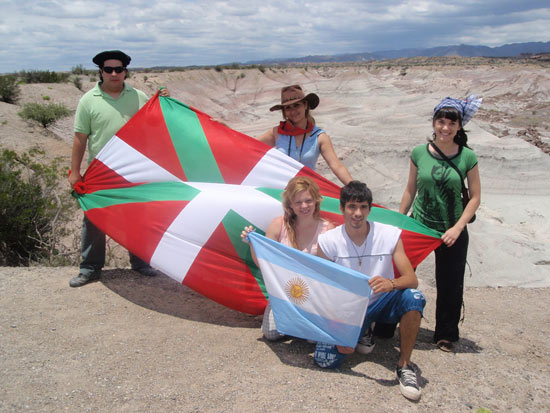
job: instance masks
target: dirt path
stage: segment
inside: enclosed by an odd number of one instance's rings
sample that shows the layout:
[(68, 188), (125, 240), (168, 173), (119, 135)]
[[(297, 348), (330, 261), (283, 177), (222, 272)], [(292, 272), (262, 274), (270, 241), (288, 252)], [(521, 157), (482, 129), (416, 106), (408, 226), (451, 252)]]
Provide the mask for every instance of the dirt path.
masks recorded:
[(260, 318), (241, 314), (217, 305), (164, 276), (151, 279), (144, 278), (129, 270), (106, 270), (101, 281), (78, 289), (68, 288), (68, 281), (77, 269), (67, 268), (0, 268), (0, 411), (12, 412), (95, 411), (345, 411), (475, 411), (480, 408), (511, 412), (550, 410), (550, 354), (550, 314), (547, 289), (497, 288), (468, 288), (465, 295), (466, 319), (461, 328), (462, 338), (454, 354), (440, 352), (430, 342), (434, 324), (435, 292), (427, 283), (421, 282), (428, 304), (413, 358), (421, 371), (422, 399), (412, 404), (400, 395), (393, 372), (398, 353), (398, 339), (379, 340), (372, 355), (352, 355), (340, 371), (328, 372), (316, 367), (312, 359), (313, 345), (297, 339), (271, 344), (261, 340)]

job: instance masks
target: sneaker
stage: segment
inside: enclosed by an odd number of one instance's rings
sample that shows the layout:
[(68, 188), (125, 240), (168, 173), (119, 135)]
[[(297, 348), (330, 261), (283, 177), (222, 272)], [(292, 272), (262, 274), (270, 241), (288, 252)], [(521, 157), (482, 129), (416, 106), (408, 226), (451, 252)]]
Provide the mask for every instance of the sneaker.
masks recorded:
[(371, 328), (369, 328), (365, 334), (359, 341), (356, 347), (356, 351), (361, 354), (368, 354), (372, 352), (375, 346), (374, 336), (373, 332)]
[(416, 373), (410, 364), (403, 367), (397, 366), (396, 370), (396, 374), (399, 382), (401, 392), (403, 396), (409, 399), (414, 401), (419, 400), (421, 395), (421, 391), (417, 383), (417, 378)]
[(136, 269), (132, 269), (135, 271), (139, 273), (144, 276), (151, 277), (156, 276), (160, 274), (160, 272), (149, 266), (148, 267), (144, 267)]
[(69, 283), (70, 287), (80, 287), (85, 285), (100, 278), (100, 274), (98, 273), (84, 274), (81, 273), (71, 279)]

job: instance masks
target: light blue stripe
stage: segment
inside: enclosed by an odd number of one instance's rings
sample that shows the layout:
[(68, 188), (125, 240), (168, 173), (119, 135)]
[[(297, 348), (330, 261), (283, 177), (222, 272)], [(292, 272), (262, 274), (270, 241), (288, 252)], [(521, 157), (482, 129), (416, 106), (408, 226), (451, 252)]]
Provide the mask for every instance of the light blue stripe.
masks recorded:
[[(368, 284), (369, 277), (359, 272), (332, 262), (295, 249), (284, 245), (252, 231), (248, 236), (253, 246), (257, 257), (266, 261), (270, 262), (293, 272), (298, 273), (334, 287), (364, 297), (369, 297), (371, 289)], [(345, 280), (345, 285), (340, 281)]]
[(270, 297), (270, 302), (272, 307), (276, 325), (279, 332), (290, 336), (338, 345), (351, 347), (355, 347), (358, 342), (361, 326), (351, 325), (330, 320), (311, 313), (307, 312), (288, 301), (274, 297)]

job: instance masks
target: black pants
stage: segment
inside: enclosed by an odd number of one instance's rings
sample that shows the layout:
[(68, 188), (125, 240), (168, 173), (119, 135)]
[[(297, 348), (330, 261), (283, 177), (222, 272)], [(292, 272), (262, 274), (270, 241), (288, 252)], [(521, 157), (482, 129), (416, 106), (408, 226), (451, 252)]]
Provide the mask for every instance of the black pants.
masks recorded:
[(435, 272), (437, 292), (436, 307), (436, 325), (433, 340), (436, 342), (443, 339), (453, 342), (459, 340), (459, 330), (458, 326), (461, 314), (463, 299), (464, 277), (466, 262), (469, 239), (467, 229), (464, 230), (454, 244), (450, 248), (443, 244), (435, 250)]
[[(465, 269), (469, 239), (467, 229), (465, 229), (454, 244), (450, 248), (443, 244), (435, 250), (436, 261), (435, 262), (437, 291), (436, 308), (436, 326), (433, 339), (434, 343), (442, 339), (448, 340), (452, 342), (459, 340), (459, 330), (458, 326), (460, 319), (463, 300), (463, 290)], [(374, 335), (383, 338), (389, 338), (393, 337), (396, 326), (395, 324), (376, 323), (374, 330)]]

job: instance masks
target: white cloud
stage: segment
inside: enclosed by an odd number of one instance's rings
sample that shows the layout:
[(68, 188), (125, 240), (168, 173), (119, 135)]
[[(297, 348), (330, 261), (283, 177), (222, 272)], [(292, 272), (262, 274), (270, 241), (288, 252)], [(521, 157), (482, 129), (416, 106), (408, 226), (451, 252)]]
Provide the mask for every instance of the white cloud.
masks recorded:
[(0, 72), (28, 69), (67, 70), (78, 63), (92, 68), (91, 57), (101, 50), (117, 48), (127, 51), (133, 57), (132, 66), (214, 64), (279, 57), (359, 52), (435, 46), (463, 43), (496, 46), (506, 43), (550, 40), (550, 10), (543, 1), (488, 0), (483, 2), (468, 0), (447, 4), (432, 0), (388, 0), (384, 2), (366, 0), (314, 1), (282, 0), (275, 2), (252, 0), (219, 1), (215, 0), (185, 1), (129, 0), (122, 2), (99, 0), (22, 0), (3, 2), (0, 20)]

